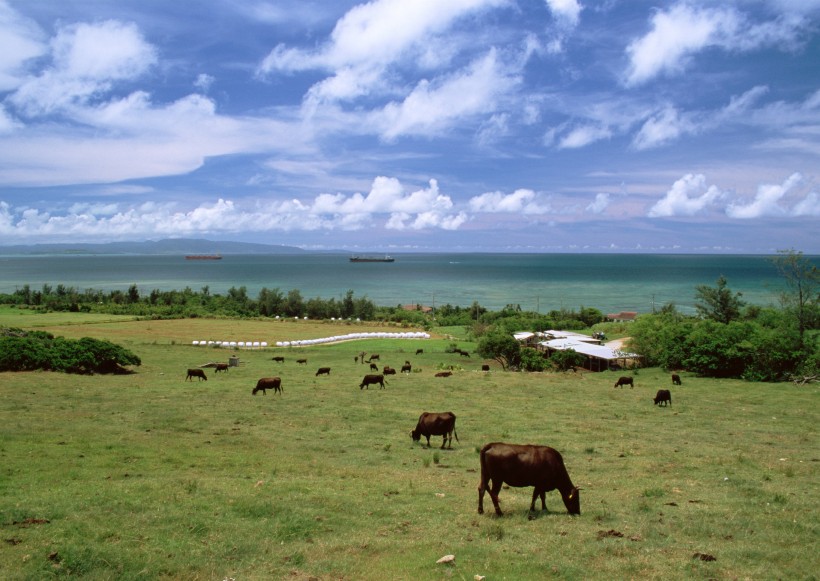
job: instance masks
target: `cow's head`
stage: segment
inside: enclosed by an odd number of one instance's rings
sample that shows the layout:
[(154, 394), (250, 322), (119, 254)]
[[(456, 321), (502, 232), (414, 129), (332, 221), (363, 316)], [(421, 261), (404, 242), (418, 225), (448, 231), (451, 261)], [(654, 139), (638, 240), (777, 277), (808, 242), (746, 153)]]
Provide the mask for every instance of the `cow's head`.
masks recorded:
[(562, 498), (569, 514), (577, 515), (581, 515), (580, 504), (580, 489), (573, 487), (566, 495), (562, 493)]
[(420, 432), (416, 429), (413, 429), (410, 434), (412, 439), (417, 442), (420, 441), (421, 436)]

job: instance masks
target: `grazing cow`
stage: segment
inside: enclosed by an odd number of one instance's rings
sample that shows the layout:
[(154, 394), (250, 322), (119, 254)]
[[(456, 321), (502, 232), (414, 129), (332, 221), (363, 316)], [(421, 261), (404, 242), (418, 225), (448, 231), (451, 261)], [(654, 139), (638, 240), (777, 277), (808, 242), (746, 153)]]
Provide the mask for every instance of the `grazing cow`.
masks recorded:
[(372, 384), (379, 384), (381, 387), (381, 389), (384, 389), (384, 374), (369, 374), (365, 375), (360, 385), (360, 389), (367, 387)]
[[(530, 511), (534, 511), (536, 498), (541, 497), (542, 510), (546, 510), (545, 493), (558, 488), (569, 514), (581, 514), (580, 507), (579, 489), (572, 484), (560, 453), (551, 447), (535, 445), (519, 445), (495, 442), (485, 445), (480, 452), (480, 469), (481, 473), (479, 486), (478, 513), (483, 515), (483, 497), (486, 489), (489, 493), (497, 515), (502, 515), (499, 504), (498, 494), (504, 484), (515, 487), (534, 486)], [(491, 480), (492, 486), (487, 488)]]
[(275, 356), (271, 359), (274, 361), (279, 362), (284, 362), (285, 358), (282, 356)]
[(198, 377), (200, 381), (204, 380), (207, 381), (207, 377), (204, 370), (195, 368), (193, 369), (188, 369), (187, 372), (186, 381), (191, 380), (192, 382), (192, 377)]
[(452, 375), (452, 372), (450, 371), (443, 371), (435, 374), (435, 377), (448, 377)]
[(482, 364), (482, 371), (490, 371), (490, 366), (487, 364)]
[(671, 394), (670, 390), (661, 389), (658, 390), (656, 395), (653, 399), (654, 405), (661, 405), (666, 406), (667, 402), (670, 406), (672, 405)]
[(416, 354), (416, 355), (420, 355), (424, 353), (424, 350), (422, 349), (417, 349)]
[(397, 374), (395, 369), (388, 366), (383, 367), (383, 374), (386, 375), (393, 375)]
[(375, 360), (379, 360), (380, 358), (379, 354), (371, 354), (367, 362), (370, 363)]
[(373, 371), (378, 371), (378, 366), (374, 363), (370, 363), (370, 370)]
[(330, 375), (331, 368), (329, 367), (320, 367), (317, 371), (315, 375), (315, 376), (324, 375)]
[(259, 379), (256, 386), (252, 391), (252, 395), (256, 395), (257, 391), (262, 391), (264, 396), (266, 393), (266, 389), (273, 389), (274, 393), (279, 392), (281, 396), (283, 394), (283, 390), (281, 386), (281, 377), (268, 377)]
[(454, 353), (455, 352), (458, 353), (462, 356), (465, 356), (469, 358), (470, 356), (469, 352), (459, 349), (455, 349)]
[(677, 374), (672, 374), (672, 377), (671, 375), (673, 385), (682, 385), (681, 379), (679, 375)]
[(409, 363), (405, 363), (401, 368), (401, 372), (403, 373), (405, 372), (409, 373), (412, 371), (412, 367)]
[(223, 372), (221, 371), (227, 372), (229, 367), (227, 363), (217, 363), (215, 369), (215, 373), (218, 372)]
[(299, 364), (306, 365), (307, 363), (307, 359), (297, 359), (296, 363)]
[(458, 439), (455, 427), (456, 416), (451, 412), (435, 413), (423, 412), (419, 418), (416, 428), (412, 430), (410, 434), (413, 441), (418, 442), (422, 436), (426, 437), (428, 447), (430, 447), (430, 436), (440, 435), (444, 438), (440, 449), (445, 449), (445, 444), (449, 443), (448, 448), (451, 448), (453, 434)]
[(632, 389), (634, 386), (633, 379), (632, 377), (622, 376), (617, 381), (614, 386), (616, 388), (620, 386), (629, 385)]

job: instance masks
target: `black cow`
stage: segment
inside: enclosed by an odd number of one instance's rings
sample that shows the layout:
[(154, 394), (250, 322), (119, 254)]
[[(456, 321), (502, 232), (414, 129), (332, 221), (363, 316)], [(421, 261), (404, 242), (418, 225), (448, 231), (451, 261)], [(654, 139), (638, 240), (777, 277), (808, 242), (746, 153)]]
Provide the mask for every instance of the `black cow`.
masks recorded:
[(656, 395), (653, 399), (654, 405), (661, 405), (665, 406), (668, 401), (668, 405), (672, 406), (671, 394), (670, 390), (661, 389), (658, 390)]
[(383, 369), (383, 374), (386, 375), (394, 375), (397, 373), (395, 369), (390, 367), (391, 366), (385, 366)]
[(677, 374), (672, 374), (671, 378), (672, 380), (673, 385), (682, 385), (681, 379), (679, 375)]
[(365, 375), (360, 385), (360, 390), (372, 384), (379, 384), (383, 390), (384, 388), (384, 374), (369, 374)]
[(273, 389), (274, 393), (279, 392), (281, 396), (283, 394), (283, 390), (281, 386), (281, 377), (268, 377), (259, 379), (256, 386), (252, 391), (252, 395), (256, 395), (257, 391), (262, 391), (264, 396), (266, 393), (266, 389)]
[(422, 349), (417, 349), (416, 351), (416, 355), (420, 355), (424, 353), (424, 350)]
[(444, 438), (440, 449), (444, 449), (446, 443), (451, 448), (453, 434), (458, 442), (458, 438), (455, 428), (456, 415), (449, 411), (447, 412), (437, 413), (423, 412), (419, 418), (416, 428), (412, 430), (410, 434), (413, 441), (418, 442), (422, 436), (426, 437), (428, 447), (430, 447), (430, 436), (440, 435)]
[(435, 373), (435, 377), (449, 377), (453, 374), (452, 373), (451, 371), (444, 371), (440, 372)]
[(331, 368), (329, 367), (320, 367), (317, 371), (315, 375), (315, 376), (324, 375), (330, 375)]
[(401, 367), (401, 371), (402, 373), (406, 372), (409, 373), (412, 371), (412, 367), (411, 364), (407, 363), (406, 363)]
[(204, 380), (207, 381), (207, 377), (204, 370), (195, 368), (193, 369), (188, 369), (187, 372), (186, 381), (191, 380), (192, 382), (192, 377), (198, 377), (200, 381)]
[(367, 361), (369, 363), (370, 363), (375, 360), (379, 360), (380, 358), (379, 354), (371, 354)]
[[(536, 498), (541, 497), (542, 510), (546, 510), (545, 493), (558, 488), (569, 514), (581, 514), (579, 491), (572, 483), (565, 467), (561, 454), (551, 447), (534, 445), (519, 445), (496, 442), (485, 445), (480, 452), (480, 466), (481, 474), (479, 488), (478, 513), (483, 515), (483, 498), (485, 490), (488, 490), (497, 515), (502, 515), (499, 505), (498, 494), (504, 484), (515, 487), (534, 486), (530, 511), (534, 511)], [(487, 488), (491, 480), (492, 486)]]
[(490, 366), (487, 364), (482, 364), (482, 371), (490, 371)]
[(370, 363), (370, 370), (373, 371), (378, 371), (378, 366), (374, 363)]
[(301, 359), (297, 359), (296, 363), (299, 364), (306, 365), (307, 363), (307, 359), (303, 359), (305, 358)]
[(632, 389), (634, 386), (633, 379), (634, 378), (625, 376), (621, 376), (616, 382), (614, 386), (616, 388), (620, 386), (629, 385)]
[(280, 363), (285, 361), (285, 358), (282, 356), (275, 356), (271, 358), (273, 359), (272, 360)]
[(215, 373), (218, 372), (223, 372), (221, 371), (227, 372), (229, 367), (228, 364), (224, 363), (217, 363), (215, 369)]

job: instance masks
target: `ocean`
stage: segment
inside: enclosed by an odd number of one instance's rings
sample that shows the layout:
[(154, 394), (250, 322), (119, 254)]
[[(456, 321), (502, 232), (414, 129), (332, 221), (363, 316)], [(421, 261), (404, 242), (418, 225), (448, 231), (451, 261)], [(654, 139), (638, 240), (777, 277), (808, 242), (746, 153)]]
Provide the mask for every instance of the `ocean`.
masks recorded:
[(522, 309), (545, 313), (553, 309), (593, 307), (607, 313), (625, 310), (645, 313), (671, 302), (683, 313), (694, 313), (695, 287), (702, 284), (713, 286), (720, 275), (726, 276), (730, 290), (741, 292), (748, 303), (763, 306), (776, 303), (784, 284), (768, 256), (621, 254), (395, 254), (395, 263), (350, 263), (347, 255), (332, 254), (264, 255), (224, 255), (223, 260), (187, 260), (181, 255), (46, 255), (0, 256), (0, 293), (10, 293), (27, 284), (35, 290), (59, 284), (79, 289), (126, 290), (134, 283), (143, 296), (153, 290), (209, 289), (212, 294), (226, 294), (231, 287), (245, 287), (250, 298), (255, 298), (263, 287), (288, 292), (296, 288), (304, 298), (341, 298), (351, 289), (355, 298), (366, 297), (382, 307), (408, 304), (432, 306), (450, 305), (468, 307), (475, 302), (493, 311), (509, 305), (519, 305)]

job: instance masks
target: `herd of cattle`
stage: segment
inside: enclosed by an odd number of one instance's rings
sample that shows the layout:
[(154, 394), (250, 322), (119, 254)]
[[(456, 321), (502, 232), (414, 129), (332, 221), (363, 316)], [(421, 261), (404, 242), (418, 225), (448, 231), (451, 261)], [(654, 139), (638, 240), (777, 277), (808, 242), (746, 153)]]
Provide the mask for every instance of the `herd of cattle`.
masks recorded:
[[(494, 442), (484, 445), (480, 452), (480, 478), (478, 490), (478, 514), (484, 514), (483, 504), (484, 494), (488, 491), (497, 516), (503, 514), (499, 506), (499, 492), (504, 484), (514, 487), (533, 487), (530, 511), (535, 511), (536, 500), (540, 497), (542, 510), (546, 510), (545, 493), (557, 489), (569, 514), (580, 515), (580, 489), (573, 485), (560, 453), (551, 447)], [(430, 448), (430, 436), (442, 436), (441, 449), (452, 448), (453, 436), (459, 441), (455, 426), (456, 416), (451, 411), (443, 412), (423, 412), (419, 418), (416, 426), (410, 433), (412, 440), (418, 443), (423, 436)], [(385, 375), (396, 375), (395, 369), (385, 365), (381, 373), (366, 374), (359, 386), (361, 390), (375, 384), (385, 389)], [(258, 380), (251, 394), (256, 395), (260, 390), (265, 396), (268, 389), (283, 394), (281, 377), (265, 377)], [(659, 389), (653, 401), (656, 406), (672, 405), (670, 389)], [(362, 352), (354, 357), (354, 362), (368, 363), (372, 371), (379, 371), (374, 361), (380, 360), (379, 354), (373, 354), (365, 361), (366, 353)], [(187, 371), (186, 381), (195, 377), (207, 381), (207, 377), (202, 368), (192, 368)], [(634, 389), (634, 377), (622, 376), (615, 382), (615, 388), (627, 385)], [(331, 367), (319, 367), (315, 375), (330, 375)], [(217, 363), (214, 372), (227, 372), (228, 364)], [(407, 360), (401, 368), (402, 373), (410, 373), (413, 367)], [(682, 385), (679, 374), (672, 374), (672, 385)], [(447, 377), (453, 374), (450, 370), (436, 373), (435, 377)], [(276, 355), (272, 360), (283, 364), (286, 358)], [(307, 359), (298, 359), (296, 364), (307, 365)], [(468, 352), (455, 349), (460, 355), (470, 357)], [(488, 365), (482, 365), (482, 371), (489, 371)], [(416, 355), (422, 355), (424, 350), (418, 349)]]

